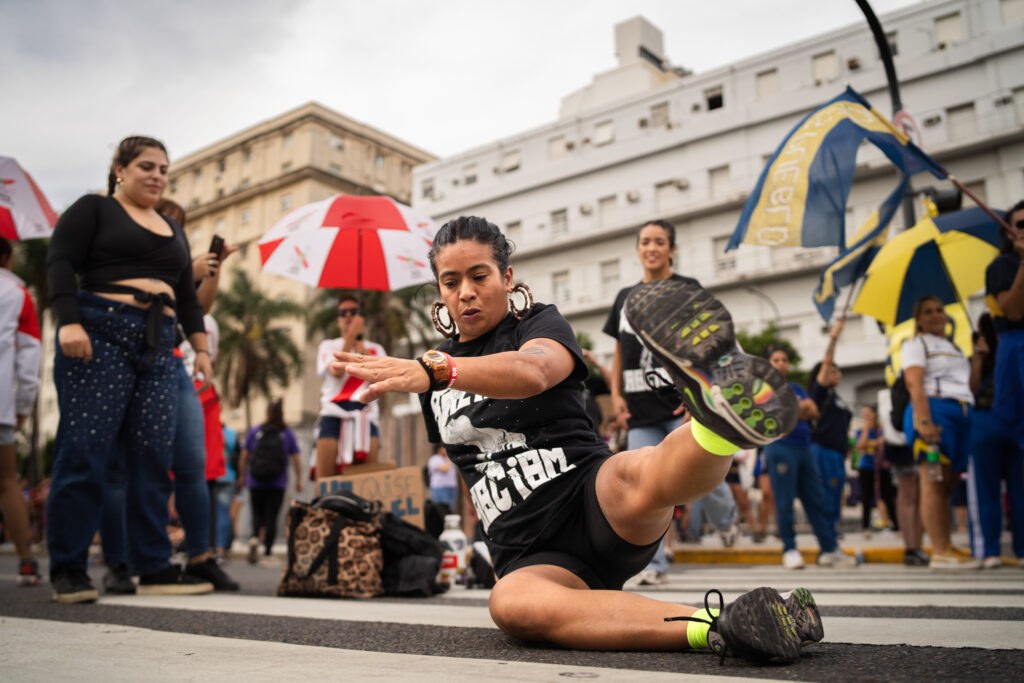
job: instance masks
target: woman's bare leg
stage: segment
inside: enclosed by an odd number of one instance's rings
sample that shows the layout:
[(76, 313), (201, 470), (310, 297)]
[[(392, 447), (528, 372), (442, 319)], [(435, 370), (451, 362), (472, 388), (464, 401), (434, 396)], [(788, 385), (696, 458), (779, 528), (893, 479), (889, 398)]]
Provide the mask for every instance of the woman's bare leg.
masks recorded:
[(316, 478), (335, 476), (338, 472), (337, 464), (338, 450), (338, 439), (320, 438), (316, 442)]
[(672, 432), (658, 445), (617, 453), (601, 464), (596, 481), (597, 498), (607, 519), (620, 538), (635, 545), (644, 545), (658, 541), (668, 527), (675, 506), (702, 498), (715, 488), (724, 478), (732, 461), (731, 457), (712, 454), (697, 444), (687, 423)]
[(918, 475), (913, 473), (902, 473), (898, 475), (896, 509), (897, 507), (897, 518), (905, 547), (909, 550), (920, 550), (923, 530), (919, 505), (919, 490)]
[(943, 465), (943, 480), (939, 482), (931, 481), (928, 474), (928, 464), (923, 463), (918, 466), (918, 477), (920, 481), (920, 506), (922, 522), (931, 542), (934, 554), (945, 555), (950, 552), (951, 535), (950, 494), (950, 479), (952, 475), (950, 466)]
[(495, 623), (504, 633), (523, 640), (549, 642), (568, 648), (583, 650), (677, 650), (689, 647), (686, 634), (687, 621), (664, 622), (665, 617), (690, 616), (697, 610), (693, 607), (654, 600), (635, 593), (606, 590), (590, 590), (580, 578), (563, 568), (549, 565), (534, 565), (513, 571), (498, 581), (490, 595), (490, 613)]
[(3, 511), (4, 517), (4, 528), (14, 544), (19, 560), (25, 561), (32, 559), (29, 530), (28, 511), (23, 498), (16, 469), (16, 455), (15, 444), (0, 445), (0, 507)]

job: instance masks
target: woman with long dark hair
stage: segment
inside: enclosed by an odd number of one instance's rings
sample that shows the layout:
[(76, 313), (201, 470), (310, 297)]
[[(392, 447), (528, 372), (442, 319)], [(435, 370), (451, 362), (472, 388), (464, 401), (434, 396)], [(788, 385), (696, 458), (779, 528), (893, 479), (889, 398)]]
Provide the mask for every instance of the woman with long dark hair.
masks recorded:
[(822, 633), (810, 593), (799, 589), (786, 601), (772, 588), (758, 588), (724, 607), (697, 609), (621, 591), (624, 581), (646, 567), (671, 521), (676, 505), (702, 498), (724, 479), (737, 447), (769, 442), (793, 428), (797, 403), (779, 375), (762, 359), (746, 356), (736, 345), (730, 315), (719, 302), (694, 283), (670, 279), (640, 284), (625, 301), (627, 321), (666, 372), (693, 418), (653, 446), (611, 454), (594, 430), (584, 404), (583, 383), (588, 371), (572, 328), (553, 306), (534, 302), (526, 286), (513, 281), (510, 244), (495, 225), (478, 217), (460, 217), (445, 224), (436, 235), (429, 258), (443, 300), (433, 304), (437, 327), (451, 337), (416, 360), (337, 354), (339, 366), (370, 383), (361, 400), (369, 402), (390, 391), (419, 393), (430, 441), (442, 442), (466, 483), (499, 579), (490, 596), (490, 614), (501, 630), (521, 639), (552, 642), (569, 648), (670, 650), (683, 648), (727, 650), (756, 661), (797, 659), (801, 641), (821, 640)]
[(128, 446), (124, 468), (127, 484), (127, 532), (131, 562), (143, 586), (165, 586), (165, 592), (194, 592), (212, 589), (209, 583), (196, 581), (168, 563), (172, 552), (166, 531), (171, 483), (169, 475), (177, 409), (177, 360), (174, 355), (176, 315), (197, 353), (196, 371), (213, 377), (200, 306), (195, 291), (189, 247), (179, 224), (154, 210), (167, 184), (168, 158), (164, 145), (153, 138), (134, 136), (121, 140), (109, 169), (108, 196), (84, 195), (60, 216), (48, 249), (47, 270), (51, 298), (58, 325), (54, 379), (58, 393), (60, 414), (47, 516), (51, 582), (59, 602), (89, 602), (99, 597), (85, 572), (89, 545), (100, 524), (105, 473), (122, 430)]

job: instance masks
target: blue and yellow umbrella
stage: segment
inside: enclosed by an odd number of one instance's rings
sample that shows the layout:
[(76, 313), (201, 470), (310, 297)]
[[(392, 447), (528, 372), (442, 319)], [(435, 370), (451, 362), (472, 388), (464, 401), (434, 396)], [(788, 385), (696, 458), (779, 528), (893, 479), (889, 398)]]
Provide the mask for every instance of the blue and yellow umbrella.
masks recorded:
[(912, 228), (898, 235), (883, 245), (872, 261), (859, 294), (852, 308), (857, 312), (870, 316), (888, 325), (893, 326), (912, 318), (914, 304), (921, 296), (930, 295), (938, 297), (946, 304), (962, 303), (970, 296), (984, 287), (986, 267), (998, 253), (1002, 238), (1000, 224), (979, 207), (933, 217), (925, 217)]

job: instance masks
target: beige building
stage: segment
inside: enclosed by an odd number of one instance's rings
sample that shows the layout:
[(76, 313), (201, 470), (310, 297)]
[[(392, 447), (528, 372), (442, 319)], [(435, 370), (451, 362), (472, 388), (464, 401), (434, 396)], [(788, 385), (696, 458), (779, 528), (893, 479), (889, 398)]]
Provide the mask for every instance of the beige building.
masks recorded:
[[(384, 194), (409, 205), (412, 167), (435, 158), (420, 149), (312, 101), (220, 140), (184, 157), (172, 159), (169, 183), (165, 196), (183, 206), (187, 212), (186, 234), (195, 256), (206, 251), (214, 234), (220, 234), (228, 244), (241, 248), (226, 263), (220, 290), (228, 289), (237, 269), (245, 270), (258, 288), (271, 297), (286, 297), (306, 306), (316, 295), (316, 291), (303, 284), (261, 271), (257, 242), (275, 222), (292, 209), (340, 193), (361, 195)], [(282, 392), (286, 422), (296, 430), (304, 447), (310, 444), (312, 426), (318, 414), (320, 381), (315, 372), (315, 352), (320, 339), (307, 340), (306, 325), (301, 319), (283, 320), (306, 359), (305, 372)], [(44, 439), (55, 435), (58, 418), (55, 393), (52, 383), (46, 381), (42, 398)], [(224, 406), (225, 423), (239, 430), (245, 427), (244, 409)], [(263, 420), (266, 404), (263, 398), (251, 394), (253, 423)], [(52, 376), (53, 348), (45, 356), (44, 376)], [(52, 347), (52, 333), (45, 336)]]

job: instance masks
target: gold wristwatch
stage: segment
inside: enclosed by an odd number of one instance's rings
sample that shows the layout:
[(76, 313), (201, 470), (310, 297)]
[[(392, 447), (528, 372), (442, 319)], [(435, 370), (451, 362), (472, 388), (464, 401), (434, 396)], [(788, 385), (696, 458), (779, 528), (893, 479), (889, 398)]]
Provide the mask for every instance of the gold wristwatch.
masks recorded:
[(417, 360), (427, 373), (430, 383), (430, 391), (436, 391), (447, 388), (449, 384), (451, 376), (451, 364), (448, 355), (434, 349), (427, 351), (420, 357)]

